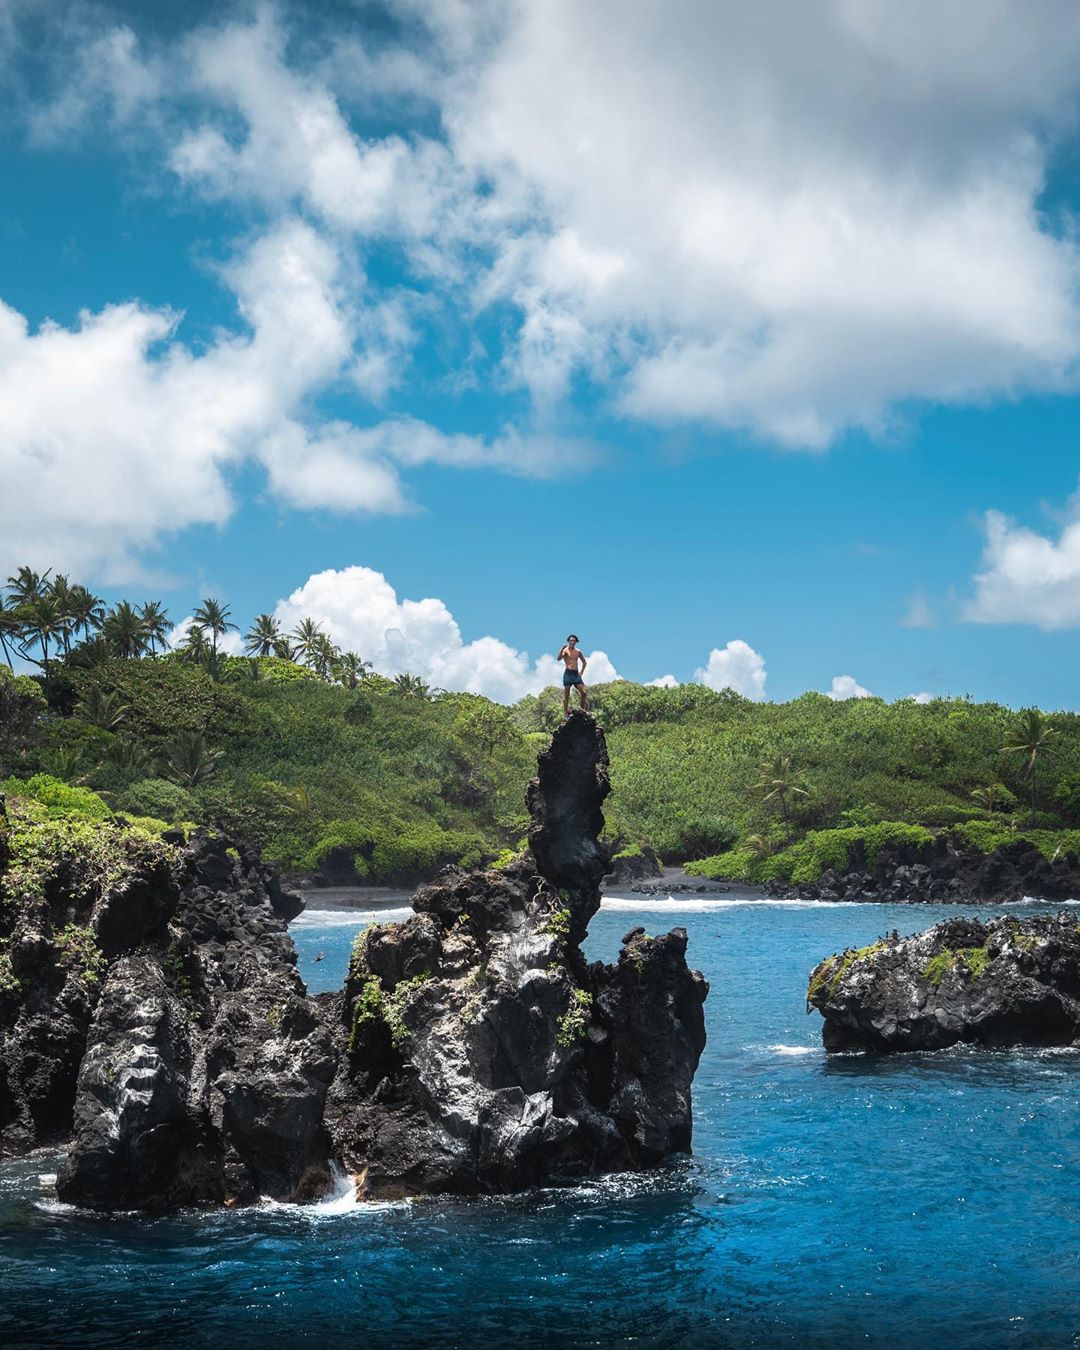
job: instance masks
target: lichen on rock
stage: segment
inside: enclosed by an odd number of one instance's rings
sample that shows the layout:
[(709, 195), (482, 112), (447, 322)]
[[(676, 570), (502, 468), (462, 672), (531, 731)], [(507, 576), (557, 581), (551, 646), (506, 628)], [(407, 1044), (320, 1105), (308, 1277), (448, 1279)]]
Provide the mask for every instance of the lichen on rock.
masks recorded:
[(1072, 915), (1001, 917), (985, 922), (967, 918), (951, 919), (903, 940), (896, 933), (870, 946), (827, 957), (811, 974), (807, 994), (807, 1010), (815, 1008), (823, 1015), (823, 1042), (827, 1052), (934, 1050), (960, 1043), (997, 1047), (1022, 1045), (1065, 1046), (1080, 1043), (1080, 930)]

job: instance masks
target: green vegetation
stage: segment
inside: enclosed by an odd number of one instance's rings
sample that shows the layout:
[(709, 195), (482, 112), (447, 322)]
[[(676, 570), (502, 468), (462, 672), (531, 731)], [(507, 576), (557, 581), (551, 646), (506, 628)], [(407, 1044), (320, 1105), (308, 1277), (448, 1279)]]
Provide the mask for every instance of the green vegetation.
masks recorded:
[(564, 1048), (570, 1047), (585, 1036), (588, 1026), (593, 1000), (592, 995), (576, 986), (571, 993), (570, 1007), (559, 1019), (557, 1024), (556, 1039), (557, 1044)]
[(874, 943), (860, 948), (846, 950), (837, 956), (827, 958), (819, 964), (811, 974), (806, 996), (808, 1005), (813, 996), (828, 983), (830, 995), (836, 991), (844, 975), (851, 966), (888, 948), (888, 943), (882, 939)]
[(962, 965), (972, 978), (978, 978), (984, 973), (990, 960), (987, 946), (977, 947), (952, 949), (946, 948), (928, 961), (923, 973), (928, 982), (937, 987), (950, 971)]
[[(226, 605), (205, 598), (177, 650), (168, 651), (169, 619), (159, 602), (104, 604), (83, 587), (25, 567), (9, 580), (0, 608), (0, 719), (0, 790), (27, 804), (23, 816), (44, 822), (135, 822), (148, 835), (166, 826), (203, 824), (254, 842), (286, 869), (344, 868), (374, 882), (413, 882), (446, 864), (505, 866), (517, 854), (527, 827), (522, 795), (540, 749), (562, 716), (555, 689), (506, 709), (476, 695), (438, 691), (407, 671), (392, 680), (372, 672), (362, 653), (340, 652), (312, 618), (287, 633), (269, 612), (240, 627), (247, 656), (228, 656), (220, 644), (238, 626)], [(975, 849), (1028, 839), (1049, 858), (1080, 853), (1080, 715), (1047, 715), (958, 699), (838, 702), (811, 692), (787, 703), (759, 703), (694, 684), (661, 689), (619, 681), (592, 689), (590, 705), (608, 734), (613, 792), (606, 809), (608, 842), (626, 857), (648, 846), (667, 861), (720, 880), (813, 882), (826, 870), (871, 865), (885, 844), (922, 845), (944, 829)], [(33, 677), (12, 673), (16, 654), (38, 667)]]
[(364, 1024), (381, 1020), (385, 1023), (390, 1033), (391, 1042), (395, 1049), (400, 1049), (408, 1038), (410, 1033), (404, 1021), (404, 1012), (412, 996), (419, 987), (431, 980), (431, 972), (423, 972), (419, 975), (399, 982), (390, 994), (385, 994), (378, 976), (370, 976), (365, 981), (355, 1003), (349, 1045), (350, 1050), (355, 1050), (360, 1029)]
[(70, 923), (56, 935), (54, 941), (59, 953), (60, 964), (83, 980), (88, 984), (95, 985), (99, 983), (106, 966), (106, 961), (90, 928)]

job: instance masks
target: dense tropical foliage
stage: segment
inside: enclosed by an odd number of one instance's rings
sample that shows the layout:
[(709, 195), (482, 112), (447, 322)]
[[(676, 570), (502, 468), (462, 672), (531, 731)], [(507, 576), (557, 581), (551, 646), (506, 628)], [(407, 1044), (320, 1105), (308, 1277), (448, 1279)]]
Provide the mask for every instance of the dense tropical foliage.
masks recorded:
[[(159, 603), (105, 605), (85, 588), (23, 568), (9, 580), (0, 616), (0, 777), (8, 795), (55, 803), (74, 791), (100, 815), (139, 820), (145, 828), (200, 822), (257, 840), (271, 859), (294, 869), (317, 869), (335, 850), (355, 857), (358, 874), (377, 880), (412, 880), (448, 861), (494, 859), (519, 846), (527, 825), (522, 796), (537, 753), (562, 714), (555, 689), (507, 708), (476, 695), (436, 690), (408, 671), (392, 679), (373, 674), (362, 653), (340, 652), (312, 618), (286, 632), (273, 614), (259, 614), (241, 635), (248, 656), (227, 655), (221, 644), (237, 627), (227, 606), (205, 599), (173, 651), (167, 614)], [(927, 830), (958, 829), (973, 846), (988, 847), (1024, 832), (1048, 852), (1078, 846), (1080, 821), (1080, 717), (957, 699), (837, 702), (813, 692), (786, 703), (759, 703), (697, 685), (657, 688), (621, 681), (593, 689), (591, 705), (608, 733), (614, 791), (606, 816), (614, 844), (651, 846), (668, 862), (698, 860), (710, 876), (808, 879), (844, 861), (857, 843), (868, 857), (888, 838), (925, 838)], [(19, 657), (37, 673), (15, 674)]]

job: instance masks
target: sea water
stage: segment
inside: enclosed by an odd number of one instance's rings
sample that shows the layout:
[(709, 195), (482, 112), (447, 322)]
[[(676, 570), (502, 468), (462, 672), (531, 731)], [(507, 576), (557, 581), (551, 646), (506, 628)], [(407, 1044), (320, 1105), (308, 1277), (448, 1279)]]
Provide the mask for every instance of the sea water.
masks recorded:
[[(805, 1014), (806, 976), (821, 957), (896, 929), (907, 934), (958, 912), (988, 915), (998, 909), (766, 902), (730, 898), (608, 899), (590, 927), (589, 953), (610, 960), (629, 927), (689, 929), (689, 957), (713, 985), (706, 1008), (709, 1040), (694, 1085), (694, 1156), (645, 1176), (620, 1176), (508, 1198), (358, 1205), (345, 1178), (324, 1204), (156, 1217), (87, 1215), (58, 1205), (53, 1188), (55, 1154), (0, 1165), (0, 1344), (256, 1346), (313, 1345), (473, 1346), (1066, 1345), (1080, 1338), (1080, 1058), (1074, 1052), (957, 1050), (883, 1058), (824, 1056), (818, 1016)], [(407, 910), (375, 913), (307, 912), (293, 927), (303, 974), (313, 992), (341, 986), (353, 934), (364, 922), (405, 917)]]

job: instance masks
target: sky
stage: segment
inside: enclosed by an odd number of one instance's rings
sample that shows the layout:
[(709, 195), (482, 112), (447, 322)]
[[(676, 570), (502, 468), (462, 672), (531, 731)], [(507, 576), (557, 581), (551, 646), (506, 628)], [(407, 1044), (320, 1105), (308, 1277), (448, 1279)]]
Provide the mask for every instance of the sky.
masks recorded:
[(561, 640), (578, 632), (596, 678), (701, 682), (756, 698), (967, 695), (1022, 706), (1080, 708), (1080, 246), (1080, 9), (1070, 0), (626, 0), (417, 0), (162, 4), (0, 0), (0, 576), (23, 564), (65, 573), (108, 598), (161, 599), (179, 629), (205, 595), (227, 602), (242, 629), (264, 610), (290, 625), (309, 615), (379, 668), (512, 701), (552, 681)]

